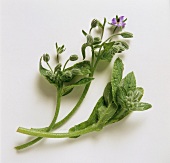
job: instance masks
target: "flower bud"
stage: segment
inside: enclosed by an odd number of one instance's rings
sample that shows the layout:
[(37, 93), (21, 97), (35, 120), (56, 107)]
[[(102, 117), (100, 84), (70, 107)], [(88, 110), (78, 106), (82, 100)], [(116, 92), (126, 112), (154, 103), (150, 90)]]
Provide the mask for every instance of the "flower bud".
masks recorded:
[(63, 72), (63, 73), (61, 77), (61, 79), (63, 82), (67, 82), (71, 80), (69, 79), (72, 79), (72, 75), (71, 71), (67, 71)]
[(129, 91), (128, 94), (129, 98), (131, 96), (133, 96), (133, 91)]
[(54, 68), (54, 72), (59, 72), (57, 71), (61, 70), (62, 64), (60, 63)]
[(76, 55), (71, 55), (69, 59), (71, 61), (76, 61), (78, 58), (78, 56)]
[(118, 53), (119, 49), (119, 46), (115, 45), (114, 45), (112, 49), (114, 53)]
[(132, 38), (133, 36), (133, 34), (129, 32), (124, 32), (120, 34), (123, 38)]
[(73, 75), (82, 75), (81, 71), (80, 70), (80, 69), (73, 68), (71, 71)]
[(43, 56), (43, 60), (46, 62), (48, 62), (50, 60), (50, 56), (48, 54), (44, 54)]
[(96, 27), (98, 22), (97, 19), (93, 19), (91, 23), (91, 28), (95, 28)]
[(99, 38), (101, 37), (94, 37), (94, 40), (93, 45), (99, 44), (103, 41)]
[(93, 41), (93, 37), (91, 35), (87, 35), (87, 43), (88, 45), (92, 45), (94, 40)]

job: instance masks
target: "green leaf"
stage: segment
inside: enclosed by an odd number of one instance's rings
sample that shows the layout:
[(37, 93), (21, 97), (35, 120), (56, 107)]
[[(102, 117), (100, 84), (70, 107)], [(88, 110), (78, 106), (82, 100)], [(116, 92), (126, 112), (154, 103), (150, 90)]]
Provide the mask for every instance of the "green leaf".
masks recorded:
[(108, 50), (113, 46), (115, 42), (113, 40), (112, 42), (106, 43), (105, 42), (103, 46), (104, 50), (108, 51), (106, 50)]
[(41, 61), (42, 63), (42, 57), (40, 58), (39, 67), (39, 71), (42, 76), (46, 78), (49, 82), (49, 83), (54, 84), (55, 84), (55, 76), (52, 72), (48, 70), (43, 67)]
[(108, 107), (104, 106), (100, 107), (98, 110), (98, 119), (99, 119), (97, 123), (98, 129), (99, 130), (103, 128), (112, 117), (115, 113), (116, 113), (117, 109), (116, 105), (112, 104), (111, 103)]
[(74, 87), (64, 87), (62, 91), (62, 96), (64, 96), (72, 92), (72, 91)]
[(104, 61), (111, 62), (112, 59), (115, 54), (113, 50), (114, 49), (111, 49), (107, 51), (102, 50), (101, 53), (100, 59)]
[(121, 81), (120, 85), (123, 86), (127, 93), (128, 92), (131, 90), (135, 90), (136, 88), (136, 81), (135, 76), (133, 72), (129, 72), (131, 73), (127, 74), (125, 78)]
[(103, 26), (99, 20), (97, 23), (98, 27), (102, 28), (103, 30)]
[(97, 123), (98, 119), (98, 109), (103, 106), (104, 106), (104, 101), (103, 97), (101, 97), (96, 104), (89, 118), (87, 118), (89, 119), (85, 121), (77, 125), (76, 125), (68, 130), (70, 131), (68, 132), (72, 132), (84, 129), (96, 123)]
[(136, 104), (134, 108), (131, 109), (131, 111), (143, 111), (148, 109), (152, 107), (152, 105), (148, 103), (140, 102)]
[(120, 35), (124, 38), (132, 38), (133, 36), (133, 34), (129, 32), (122, 32)]
[(104, 90), (104, 91), (103, 95), (106, 106), (107, 106), (112, 103), (113, 98), (112, 95), (112, 91), (111, 82), (109, 82), (106, 86)]
[(94, 78), (86, 77), (73, 84), (68, 86), (64, 87), (62, 91), (62, 96), (64, 96), (71, 92), (72, 91), (74, 87), (81, 86), (85, 85), (91, 82)]
[(117, 58), (114, 63), (114, 64), (112, 72), (111, 82), (112, 90), (112, 94), (114, 103), (116, 104), (116, 94), (117, 88), (122, 78), (122, 74), (124, 69), (124, 66), (121, 59), (119, 58)]
[(87, 34), (83, 29), (82, 31), (82, 32), (84, 35), (85, 37)]
[[(91, 70), (90, 61), (85, 61), (77, 63), (70, 67), (64, 70), (67, 71), (71, 71), (75, 69), (79, 69), (80, 73), (80, 74), (85, 75), (87, 75), (91, 73)], [(75, 76), (73, 73), (73, 78)]]
[(117, 99), (116, 100), (117, 104), (121, 105), (122, 108), (126, 108), (127, 107), (126, 104), (126, 98), (127, 94), (125, 89), (123, 87), (119, 87), (118, 85), (116, 95)]
[(112, 42), (108, 43), (104, 43), (103, 48), (105, 49), (101, 51), (101, 54), (100, 59), (103, 60), (110, 62), (112, 59), (115, 53), (115, 51), (113, 47), (114, 43), (115, 42)]
[(121, 120), (125, 117), (131, 113), (132, 112), (124, 108), (119, 107), (116, 112), (110, 119), (107, 123), (106, 125), (109, 124), (117, 122)]

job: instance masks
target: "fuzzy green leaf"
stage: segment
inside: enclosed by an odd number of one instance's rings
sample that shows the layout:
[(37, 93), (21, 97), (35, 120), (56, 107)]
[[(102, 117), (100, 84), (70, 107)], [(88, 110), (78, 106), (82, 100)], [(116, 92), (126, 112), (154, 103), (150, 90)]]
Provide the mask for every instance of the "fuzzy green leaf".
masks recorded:
[(122, 74), (124, 69), (124, 66), (121, 59), (119, 58), (117, 58), (114, 63), (114, 64), (112, 72), (111, 82), (112, 90), (112, 94), (114, 103), (116, 104), (116, 94), (117, 88), (122, 78)]
[(104, 90), (104, 91), (103, 95), (106, 106), (107, 106), (112, 103), (113, 98), (112, 95), (112, 89), (111, 82), (109, 82), (106, 86)]
[(120, 107), (119, 107), (116, 112), (110, 119), (107, 123), (106, 125), (109, 124), (117, 122), (121, 120), (125, 117), (131, 113), (132, 112), (124, 108)]
[(87, 34), (83, 29), (82, 32), (85, 37)]
[(133, 34), (129, 32), (122, 32), (120, 35), (124, 38), (132, 38), (133, 36)]
[[(91, 72), (90, 68), (91, 69), (90, 65), (90, 61), (85, 61), (77, 63), (70, 67), (64, 70), (66, 71), (70, 70), (68, 71), (72, 70), (71, 71), (74, 69), (76, 69), (80, 70), (80, 74), (85, 75), (92, 73)], [(73, 75), (74, 77), (74, 74)]]
[(117, 108), (116, 105), (115, 105), (111, 103), (108, 107), (104, 106), (100, 107), (98, 110), (98, 119), (99, 119), (97, 123), (98, 129), (99, 130), (103, 128), (112, 117), (116, 112)]
[(104, 106), (104, 101), (103, 97), (101, 97), (96, 104), (89, 118), (87, 118), (89, 119), (85, 121), (77, 125), (76, 125), (68, 130), (70, 131), (68, 132), (72, 132), (84, 129), (96, 123), (97, 123), (98, 119), (98, 109), (103, 106)]
[(133, 72), (129, 72), (131, 73), (127, 74), (125, 78), (121, 81), (120, 85), (123, 86), (127, 93), (128, 92), (131, 90), (135, 90), (136, 88), (136, 81), (135, 76)]
[(136, 104), (134, 108), (131, 109), (131, 111), (143, 111), (148, 109), (152, 107), (152, 105), (148, 103), (140, 102)]
[(117, 104), (121, 105), (122, 108), (126, 108), (126, 98), (127, 94), (125, 89), (122, 87), (118, 87), (117, 90), (116, 95), (117, 99), (116, 100)]
[(112, 49), (112, 45), (113, 46), (115, 42), (113, 40), (112, 42), (106, 43), (105, 42), (103, 46), (104, 50), (108, 51), (106, 50), (109, 50), (111, 47)]
[(68, 86), (64, 87), (62, 91), (62, 96), (64, 96), (68, 94), (72, 91), (74, 87), (81, 86), (85, 85), (91, 82), (94, 78), (86, 77), (73, 84)]
[(104, 61), (111, 62), (112, 59), (115, 54), (113, 48), (111, 48), (111, 49), (107, 51), (103, 50), (101, 51), (101, 55), (100, 59)]
[(110, 42), (108, 43), (104, 43), (103, 47), (103, 51), (102, 49), (100, 59), (103, 60), (110, 62), (112, 59), (115, 53), (115, 51), (113, 47), (114, 43), (115, 42)]
[(97, 23), (98, 27), (102, 28), (103, 30), (103, 26), (99, 20)]

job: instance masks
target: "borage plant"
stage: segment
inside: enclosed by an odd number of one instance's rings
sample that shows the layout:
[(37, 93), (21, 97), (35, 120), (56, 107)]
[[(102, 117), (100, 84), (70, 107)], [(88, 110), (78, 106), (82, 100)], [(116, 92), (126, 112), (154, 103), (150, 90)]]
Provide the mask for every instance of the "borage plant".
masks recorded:
[[(44, 137), (77, 137), (83, 134), (93, 131), (99, 130), (106, 125), (117, 121), (128, 115), (131, 111), (136, 110), (146, 110), (152, 106), (149, 104), (139, 102), (143, 94), (143, 88), (136, 88), (136, 84), (135, 79), (133, 73), (131, 73), (121, 80), (122, 77), (123, 65), (120, 59), (117, 59), (115, 62), (112, 75), (112, 79), (111, 83), (108, 83), (104, 91), (104, 95), (100, 98), (95, 107), (91, 115), (88, 120), (70, 129), (68, 133), (59, 134), (49, 133), (52, 130), (57, 128), (61, 126), (69, 120), (71, 116), (75, 113), (83, 101), (88, 91), (91, 82), (94, 78), (93, 77), (94, 73), (99, 61), (105, 61), (110, 62), (116, 53), (120, 53), (125, 50), (129, 48), (128, 44), (122, 40), (117, 41), (113, 40), (114, 36), (120, 35), (124, 38), (129, 38), (133, 37), (133, 34), (126, 32), (122, 32), (122, 28), (124, 28), (126, 19), (122, 16), (120, 17), (116, 16), (116, 18), (113, 18), (111, 23), (109, 23), (113, 28), (113, 33), (104, 41), (102, 41), (104, 33), (106, 22), (106, 17), (103, 23), (96, 19), (92, 20), (90, 29), (88, 33), (82, 30), (82, 32), (86, 38), (86, 43), (83, 44), (81, 48), (83, 59), (84, 61), (77, 63), (72, 66), (67, 68), (67, 63), (70, 61), (76, 61), (79, 57), (76, 55), (71, 55), (65, 63), (63, 67), (59, 60), (60, 56), (65, 50), (64, 44), (59, 47), (56, 42), (57, 60), (58, 64), (53, 70), (49, 63), (50, 57), (48, 54), (44, 54), (40, 59), (39, 69), (42, 76), (43, 76), (52, 84), (56, 87), (57, 91), (57, 103), (55, 113), (53, 118), (49, 126), (44, 128), (39, 128), (27, 129), (19, 127), (17, 131), (29, 135), (38, 136), (38, 137), (29, 142), (16, 147), (14, 147), (18, 150), (23, 149), (34, 144), (39, 141)], [(85, 86), (85, 87), (80, 98), (75, 106), (68, 114), (68, 115), (58, 122), (56, 123), (60, 108), (60, 102), (62, 97), (72, 92), (73, 88), (79, 86)], [(101, 33), (100, 37), (92, 36), (91, 31), (96, 28), (101, 28)], [(87, 46), (91, 48), (91, 61), (85, 60), (86, 56), (86, 50)], [(44, 68), (42, 64), (42, 60), (46, 63), (49, 69)], [(78, 76), (80, 80), (75, 81)]]

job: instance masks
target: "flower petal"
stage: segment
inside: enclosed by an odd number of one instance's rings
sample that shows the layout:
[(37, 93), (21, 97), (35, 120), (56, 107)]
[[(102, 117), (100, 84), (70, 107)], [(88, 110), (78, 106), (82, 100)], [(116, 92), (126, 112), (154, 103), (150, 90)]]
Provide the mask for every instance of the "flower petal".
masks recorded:
[(126, 23), (122, 22), (122, 27), (125, 27)]
[(119, 19), (121, 23), (124, 19), (124, 16), (120, 16)]
[(112, 24), (115, 25), (117, 24), (117, 22), (116, 18), (113, 18), (112, 20)]
[(116, 25), (119, 27), (121, 27), (122, 26), (120, 22), (119, 24)]

